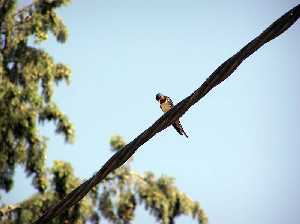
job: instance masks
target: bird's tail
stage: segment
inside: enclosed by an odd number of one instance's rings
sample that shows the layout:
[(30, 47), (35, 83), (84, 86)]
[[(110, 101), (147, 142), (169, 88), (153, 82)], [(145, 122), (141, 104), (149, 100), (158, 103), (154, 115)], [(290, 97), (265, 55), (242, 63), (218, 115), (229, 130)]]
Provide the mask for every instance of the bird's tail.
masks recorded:
[(185, 132), (183, 128), (182, 129), (182, 133), (186, 136), (184, 137), (188, 138), (188, 136)]
[(187, 139), (188, 137), (188, 136), (185, 132), (179, 120), (177, 121), (173, 124), (172, 124), (176, 131), (181, 135), (184, 135)]

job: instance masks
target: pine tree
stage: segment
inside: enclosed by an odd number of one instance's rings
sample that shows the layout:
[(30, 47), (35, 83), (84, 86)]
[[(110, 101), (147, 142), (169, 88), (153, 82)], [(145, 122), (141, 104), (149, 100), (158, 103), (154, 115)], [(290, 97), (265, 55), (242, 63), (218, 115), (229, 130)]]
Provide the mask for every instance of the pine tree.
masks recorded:
[[(70, 143), (74, 140), (74, 129), (72, 124), (53, 101), (52, 97), (54, 85), (64, 81), (69, 82), (71, 73), (70, 69), (65, 65), (54, 62), (53, 58), (46, 52), (38, 47), (38, 43), (47, 39), (49, 33), (53, 34), (59, 42), (64, 43), (67, 38), (67, 29), (54, 10), (67, 4), (70, 0), (36, 0), (30, 5), (20, 10), (16, 10), (16, 0), (0, 0), (0, 11), (1, 50), (0, 59), (0, 152), (0, 190), (10, 191), (13, 186), (13, 177), (16, 165), (21, 165), (29, 176), (32, 176), (33, 184), (38, 192), (26, 200), (14, 205), (3, 205), (0, 209), (0, 222), (5, 224), (18, 223), (30, 223), (37, 219), (50, 205), (62, 198), (69, 192), (81, 183), (74, 175), (71, 164), (63, 161), (55, 161), (53, 167), (48, 169), (45, 165), (46, 145), (46, 137), (41, 135), (38, 130), (38, 126), (44, 122), (54, 122), (56, 126), (56, 132), (63, 135), (66, 141)], [(113, 223), (130, 223), (134, 218), (135, 209), (139, 205), (144, 205), (145, 209), (161, 223), (168, 224), (174, 223), (175, 218), (180, 215), (188, 215), (197, 219), (199, 223), (207, 223), (207, 218), (201, 207), (175, 186), (174, 179), (166, 176), (157, 178), (150, 171), (142, 175), (132, 170), (130, 166), (132, 159), (129, 163), (111, 173), (103, 182), (76, 205), (60, 216), (52, 220), (51, 223), (86, 223), (88, 220), (99, 224), (101, 217)], [(121, 150), (126, 142), (119, 136), (112, 136), (110, 143), (113, 151)]]
[[(175, 218), (181, 215), (187, 215), (197, 219), (199, 223), (207, 223), (207, 217), (200, 205), (178, 189), (174, 183), (174, 179), (167, 176), (156, 178), (152, 172), (146, 172), (143, 176), (132, 170), (130, 166), (130, 162), (108, 175), (102, 183), (85, 197), (82, 201), (60, 217), (53, 219), (51, 223), (85, 223), (89, 220), (93, 223), (99, 223), (102, 218), (116, 224), (123, 224), (130, 223), (134, 218), (135, 210), (138, 205), (143, 205), (147, 211), (156, 218), (159, 223), (168, 224), (175, 223)], [(23, 202), (16, 205), (9, 205), (3, 206), (0, 210), (0, 221), (5, 224), (20, 223), (30, 223), (38, 218), (42, 212), (50, 206), (53, 201), (59, 200), (79, 184), (79, 180), (74, 176), (72, 168), (70, 164), (62, 161), (55, 161), (49, 173), (51, 185), (44, 193), (38, 193)], [(119, 136), (113, 136), (110, 142), (112, 151), (121, 150), (125, 144), (124, 140)]]
[(67, 37), (67, 31), (61, 20), (55, 12), (56, 8), (69, 2), (67, 0), (51, 1), (37, 1), (16, 13), (16, 1), (8, 0), (2, 0), (0, 4), (1, 37), (0, 72), (0, 146), (0, 188), (9, 191), (12, 187), (13, 183), (12, 179), (16, 165), (19, 164), (24, 167), (28, 175), (33, 175), (33, 185), (42, 193), (47, 187), (47, 179), (45, 175), (45, 158), (46, 142), (45, 137), (40, 134), (37, 128), (39, 123), (46, 121), (53, 121), (56, 126), (56, 132), (64, 135), (67, 142), (72, 142), (74, 135), (74, 130), (72, 125), (68, 119), (59, 109), (52, 99), (53, 91), (53, 85), (58, 83), (64, 80), (68, 82), (70, 78), (70, 69), (66, 66), (60, 63), (55, 63), (52, 57), (45, 51), (29, 44), (32, 40), (37, 43), (47, 39), (48, 32), (52, 32), (59, 42), (64, 42)]

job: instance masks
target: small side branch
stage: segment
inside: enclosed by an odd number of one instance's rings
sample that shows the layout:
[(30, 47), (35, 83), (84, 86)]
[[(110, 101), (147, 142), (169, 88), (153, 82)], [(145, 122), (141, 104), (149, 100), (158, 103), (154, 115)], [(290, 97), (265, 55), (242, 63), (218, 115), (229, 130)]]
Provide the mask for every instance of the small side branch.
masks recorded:
[(242, 62), (266, 43), (277, 37), (285, 31), (292, 25), (293, 25), (300, 16), (300, 3), (277, 20), (258, 36), (216, 69), (200, 87), (189, 96), (184, 99), (171, 110), (158, 119), (155, 123), (128, 144), (124, 146), (124, 148), (113, 155), (95, 175), (83, 183), (75, 189), (64, 198), (46, 211), (39, 219), (34, 222), (34, 224), (43, 224), (48, 222), (55, 217), (59, 215), (82, 199), (91, 189), (105, 178), (108, 174), (122, 165), (133, 155), (138, 148), (152, 138), (152, 137), (166, 128), (183, 115), (189, 108), (195, 104), (202, 98), (212, 89), (229, 77)]

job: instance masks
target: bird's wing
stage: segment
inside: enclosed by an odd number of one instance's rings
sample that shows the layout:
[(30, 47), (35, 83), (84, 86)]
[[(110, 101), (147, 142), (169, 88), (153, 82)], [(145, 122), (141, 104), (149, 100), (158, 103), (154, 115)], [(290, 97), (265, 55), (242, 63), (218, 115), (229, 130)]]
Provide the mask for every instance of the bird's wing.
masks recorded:
[(171, 107), (174, 107), (174, 105), (170, 97), (167, 97), (167, 100)]

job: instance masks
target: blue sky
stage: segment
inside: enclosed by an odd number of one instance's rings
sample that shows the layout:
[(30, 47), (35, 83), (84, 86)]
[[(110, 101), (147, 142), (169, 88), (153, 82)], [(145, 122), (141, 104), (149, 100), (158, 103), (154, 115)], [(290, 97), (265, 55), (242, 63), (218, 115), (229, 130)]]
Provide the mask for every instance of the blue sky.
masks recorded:
[[(48, 51), (56, 60), (71, 66), (73, 75), (71, 85), (60, 85), (55, 92), (55, 100), (76, 126), (76, 142), (72, 145), (65, 144), (62, 136), (55, 135), (53, 125), (46, 125), (40, 129), (49, 139), (47, 164), (51, 166), (53, 160), (66, 160), (73, 165), (76, 175), (84, 179), (89, 178), (111, 156), (108, 140), (115, 133), (122, 135), (129, 142), (162, 115), (154, 95), (159, 92), (172, 97), (174, 102), (178, 102), (193, 91), (224, 61), (231, 56), (279, 17), (300, 2), (291, 0), (216, 1), (176, 0), (129, 1), (74, 0), (72, 4), (59, 11), (69, 29), (69, 38), (66, 44), (60, 45), (51, 38), (40, 46)], [(133, 168), (140, 172), (151, 170), (158, 176), (167, 175), (175, 177), (177, 186), (202, 205), (208, 215), (210, 224), (228, 224), (253, 223), (274, 224), (285, 223), (296, 224), (300, 222), (299, 209), (300, 205), (299, 160), (300, 156), (299, 119), (300, 107), (299, 92), (300, 25), (299, 21), (282, 35), (264, 46), (241, 65), (233, 75), (188, 111), (181, 120), (189, 139), (180, 136), (171, 127), (157, 135), (138, 150), (134, 157)], [(8, 202), (15, 202), (26, 198), (32, 191), (24, 174), (18, 168), (14, 190), (2, 198)], [(139, 209), (136, 223), (153, 223), (154, 219)], [(189, 218), (180, 218), (178, 223), (190, 222)]]

